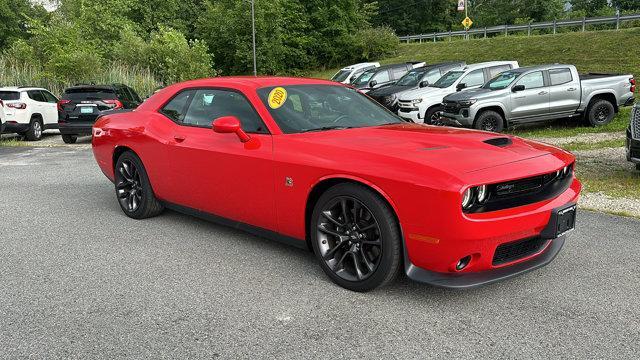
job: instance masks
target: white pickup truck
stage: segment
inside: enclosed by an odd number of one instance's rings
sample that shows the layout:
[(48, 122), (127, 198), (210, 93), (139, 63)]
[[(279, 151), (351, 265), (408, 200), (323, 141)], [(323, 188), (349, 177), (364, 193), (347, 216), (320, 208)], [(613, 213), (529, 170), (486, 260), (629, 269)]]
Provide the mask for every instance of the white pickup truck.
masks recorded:
[(632, 75), (589, 74), (579, 75), (574, 65), (550, 65), (520, 68), (502, 73), (478, 89), (457, 93), (444, 97), (444, 110), (441, 121), (448, 124), (498, 132), (510, 125), (543, 121), (561, 118), (582, 118), (589, 124), (593, 126), (605, 125), (611, 121), (620, 107), (634, 103), (635, 80)]
[(471, 64), (457, 69), (453, 69), (445, 74), (435, 83), (423, 88), (405, 92), (399, 97), (399, 106), (398, 115), (403, 118), (418, 123), (422, 123), (433, 124), (438, 120), (443, 109), (442, 103), (444, 96), (464, 90), (478, 88), (498, 74), (504, 71), (519, 68), (518, 61), (495, 61), (490, 62)]

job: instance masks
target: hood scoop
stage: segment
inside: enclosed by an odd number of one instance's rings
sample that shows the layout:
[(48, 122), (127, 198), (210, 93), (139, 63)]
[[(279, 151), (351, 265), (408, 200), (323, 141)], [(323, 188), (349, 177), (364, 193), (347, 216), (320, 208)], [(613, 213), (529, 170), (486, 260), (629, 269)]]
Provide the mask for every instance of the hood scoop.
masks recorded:
[(504, 147), (508, 146), (512, 144), (512, 139), (508, 137), (496, 137), (498, 138), (493, 138), (482, 141), (487, 144), (499, 147)]

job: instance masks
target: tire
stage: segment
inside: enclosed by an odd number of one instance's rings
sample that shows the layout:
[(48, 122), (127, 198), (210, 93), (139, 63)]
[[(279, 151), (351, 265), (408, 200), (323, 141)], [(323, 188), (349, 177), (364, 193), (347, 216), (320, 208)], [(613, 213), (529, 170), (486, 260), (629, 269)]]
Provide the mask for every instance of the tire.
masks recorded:
[(75, 144), (77, 140), (77, 136), (75, 135), (71, 135), (63, 134), (62, 137), (63, 142), (67, 144)]
[(611, 122), (615, 115), (615, 108), (613, 104), (609, 101), (604, 99), (598, 99), (591, 102), (586, 115), (586, 119), (589, 125), (594, 126), (602, 126), (607, 124)]
[(323, 271), (337, 284), (352, 291), (365, 292), (387, 284), (396, 277), (400, 269), (402, 248), (399, 226), (391, 207), (376, 193), (361, 185), (346, 183), (336, 185), (327, 190), (317, 201), (309, 224), (312, 247)]
[(440, 124), (439, 118), (440, 118), (439, 114), (444, 110), (442, 106), (434, 106), (426, 111), (424, 119), (424, 123), (430, 125), (436, 125)]
[(29, 141), (37, 141), (41, 140), (44, 128), (43, 129), (43, 124), (41, 119), (37, 118), (33, 118), (30, 123), (29, 129), (24, 133), (25, 138)]
[(478, 117), (474, 123), (474, 128), (479, 130), (495, 132), (502, 132), (504, 129), (504, 119), (501, 114), (497, 112), (488, 110), (481, 113)]
[(132, 152), (126, 151), (120, 156), (116, 162), (115, 171), (115, 187), (116, 197), (121, 208), (126, 215), (135, 219), (143, 219), (153, 217), (161, 213), (164, 208), (162, 204), (156, 198), (143, 165), (139, 157)]

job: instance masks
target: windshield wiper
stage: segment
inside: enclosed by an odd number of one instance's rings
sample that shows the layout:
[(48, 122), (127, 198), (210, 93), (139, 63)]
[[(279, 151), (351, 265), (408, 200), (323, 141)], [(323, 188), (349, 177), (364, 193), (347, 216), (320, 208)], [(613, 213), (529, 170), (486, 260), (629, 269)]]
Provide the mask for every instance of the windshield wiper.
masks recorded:
[(339, 126), (335, 125), (337, 126), (326, 126), (318, 128), (308, 129), (307, 129), (300, 131), (301, 133), (308, 132), (312, 132), (323, 131), (341, 129), (349, 129), (354, 127), (346, 126)]

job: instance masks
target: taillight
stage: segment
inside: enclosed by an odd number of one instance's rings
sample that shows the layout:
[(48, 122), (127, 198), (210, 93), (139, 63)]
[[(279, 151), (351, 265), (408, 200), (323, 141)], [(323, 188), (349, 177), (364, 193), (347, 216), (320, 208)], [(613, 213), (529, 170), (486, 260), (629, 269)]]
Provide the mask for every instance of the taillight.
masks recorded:
[(103, 101), (105, 104), (114, 105), (112, 109), (119, 109), (123, 108), (123, 104), (118, 100), (105, 100)]
[(636, 82), (635, 78), (631, 78), (630, 81), (631, 86), (630, 88), (630, 92), (635, 93), (636, 89)]
[(63, 111), (63, 106), (71, 102), (70, 100), (59, 100), (57, 104), (58, 111)]
[(18, 102), (16, 103), (7, 103), (6, 106), (10, 108), (19, 109), (26, 109), (26, 103)]

